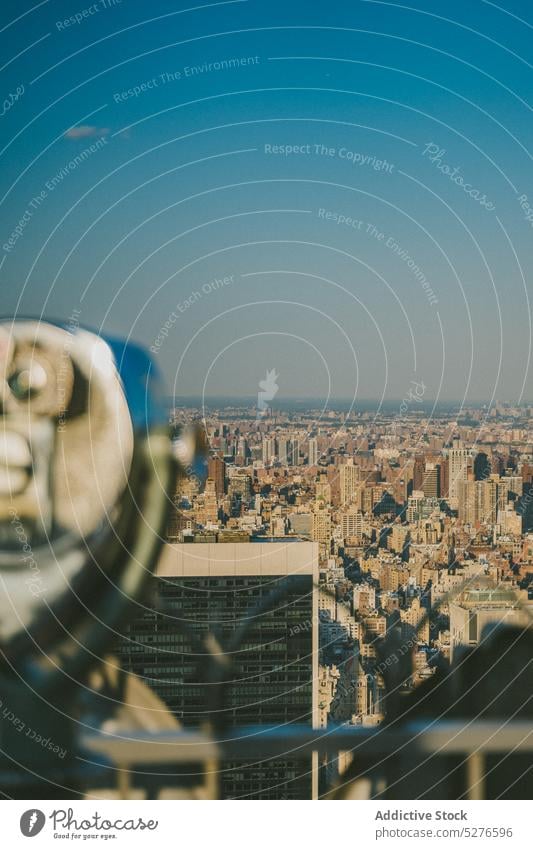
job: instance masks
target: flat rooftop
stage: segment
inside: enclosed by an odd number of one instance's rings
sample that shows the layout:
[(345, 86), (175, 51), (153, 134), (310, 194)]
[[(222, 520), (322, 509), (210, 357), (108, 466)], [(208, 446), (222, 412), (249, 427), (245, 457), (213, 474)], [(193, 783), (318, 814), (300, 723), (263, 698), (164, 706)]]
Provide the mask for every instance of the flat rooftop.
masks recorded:
[(269, 576), (312, 575), (318, 582), (318, 544), (313, 542), (281, 542), (267, 543), (198, 543), (166, 544), (161, 555), (156, 572), (157, 577), (184, 577), (205, 576), (209, 577), (226, 576)]

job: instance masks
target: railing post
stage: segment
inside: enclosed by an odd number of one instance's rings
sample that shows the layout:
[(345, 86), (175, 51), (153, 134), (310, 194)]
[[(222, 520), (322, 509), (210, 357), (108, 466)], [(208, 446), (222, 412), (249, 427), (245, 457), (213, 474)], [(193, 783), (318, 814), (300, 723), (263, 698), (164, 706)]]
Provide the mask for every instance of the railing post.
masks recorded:
[(484, 756), (482, 752), (478, 751), (468, 755), (466, 762), (467, 793), (470, 800), (480, 800), (484, 798)]

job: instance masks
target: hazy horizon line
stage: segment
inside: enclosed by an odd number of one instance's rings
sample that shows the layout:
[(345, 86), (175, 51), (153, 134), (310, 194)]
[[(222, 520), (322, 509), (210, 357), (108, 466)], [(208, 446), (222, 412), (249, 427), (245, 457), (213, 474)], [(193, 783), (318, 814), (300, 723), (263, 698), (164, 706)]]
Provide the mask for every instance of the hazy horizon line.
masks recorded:
[[(506, 406), (521, 407), (533, 406), (533, 401), (529, 400), (518, 401), (497, 399), (493, 401), (481, 398), (477, 399), (468, 398), (464, 400), (454, 399), (433, 399), (429, 398), (410, 403), (406, 413), (410, 413), (430, 407), (443, 405), (464, 408), (465, 406), (492, 407), (502, 404)], [(196, 395), (187, 395), (171, 396), (171, 401), (175, 403), (194, 402), (198, 405), (209, 405), (221, 403), (237, 403), (242, 406), (257, 406), (257, 396), (223, 395), (206, 396)], [(371, 404), (377, 406), (397, 404), (401, 405), (406, 399), (402, 397), (388, 397), (383, 399), (367, 397), (355, 400), (340, 396), (329, 398), (325, 409), (333, 403), (355, 407)], [(324, 407), (324, 399), (310, 396), (290, 398), (280, 398), (270, 405), (273, 410), (280, 406), (312, 404), (316, 407)]]

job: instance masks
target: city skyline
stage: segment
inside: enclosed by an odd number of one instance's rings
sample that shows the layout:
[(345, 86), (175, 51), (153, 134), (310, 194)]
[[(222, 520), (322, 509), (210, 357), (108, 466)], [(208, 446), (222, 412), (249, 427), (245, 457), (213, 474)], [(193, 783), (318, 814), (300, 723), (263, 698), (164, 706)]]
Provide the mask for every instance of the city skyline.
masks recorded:
[[(210, 450), (205, 480), (184, 480), (176, 494), (168, 532), (168, 559), (180, 559), (182, 548), (193, 561), (192, 573), (212, 575), (219, 560), (231, 570), (232, 557), (260, 575), (261, 548), (269, 545), (298, 572), (299, 547), (312, 542), (318, 552), (318, 616), (298, 624), (298, 633), (319, 632), (318, 727), (332, 733), (339, 727), (386, 730), (393, 722), (415, 720), (420, 706), (430, 716), (478, 716), (489, 710), (499, 717), (512, 709), (528, 712), (527, 651), (506, 656), (505, 641), (527, 639), (532, 615), (533, 513), (533, 409), (497, 404), (484, 421), (470, 417), (409, 415), (331, 412), (321, 421), (314, 420), (314, 410), (267, 410), (257, 419), (253, 406), (215, 407), (205, 410), (203, 425)], [(463, 791), (458, 762), (439, 778), (428, 772), (425, 759), (418, 767), (409, 752), (384, 757), (386, 781), (395, 775), (404, 796), (457, 798)], [(369, 772), (349, 750), (342, 757), (318, 759), (318, 798), (339, 798), (336, 789)], [(490, 798), (515, 777), (494, 764), (484, 773), (484, 789)], [(178, 443), (180, 426), (199, 419), (199, 408), (182, 406), (172, 411)], [(235, 613), (233, 626), (238, 632), (246, 619)], [(382, 791), (376, 782), (369, 798), (381, 797)], [(257, 640), (255, 663), (266, 646)], [(284, 639), (285, 629), (280, 627), (276, 644)], [(282, 667), (271, 668), (276, 682)], [(277, 780), (265, 792), (277, 793)], [(479, 672), (490, 663), (490, 677)], [(272, 588), (273, 598), (280, 591), (277, 581)], [(277, 615), (285, 615), (282, 602)]]

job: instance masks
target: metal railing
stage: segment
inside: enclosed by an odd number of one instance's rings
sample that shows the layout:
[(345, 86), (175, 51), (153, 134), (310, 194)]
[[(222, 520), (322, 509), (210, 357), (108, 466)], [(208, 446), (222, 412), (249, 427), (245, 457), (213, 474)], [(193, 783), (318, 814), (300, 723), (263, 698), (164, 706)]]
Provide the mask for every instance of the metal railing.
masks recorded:
[[(206, 732), (185, 730), (147, 734), (142, 732), (119, 737), (98, 732), (84, 734), (81, 739), (82, 748), (88, 753), (101, 758), (120, 771), (142, 770), (143, 766), (166, 768), (194, 763), (212, 766), (223, 761), (250, 760), (250, 740), (253, 740), (253, 758), (259, 760), (281, 758), (306, 759), (338, 756), (339, 752), (349, 752), (362, 764), (384, 764), (402, 750), (409, 750), (413, 756), (423, 758), (428, 755), (457, 756), (463, 760), (466, 772), (465, 799), (484, 799), (485, 762), (488, 755), (533, 754), (533, 722), (524, 721), (500, 722), (482, 720), (458, 721), (435, 720), (428, 722), (409, 722), (400, 728), (368, 728), (344, 726), (324, 729), (313, 729), (306, 725), (270, 726), (249, 726), (232, 729), (226, 740), (215, 737)], [(160, 784), (168, 784), (171, 771), (159, 775)], [(337, 796), (349, 796), (350, 782)]]

